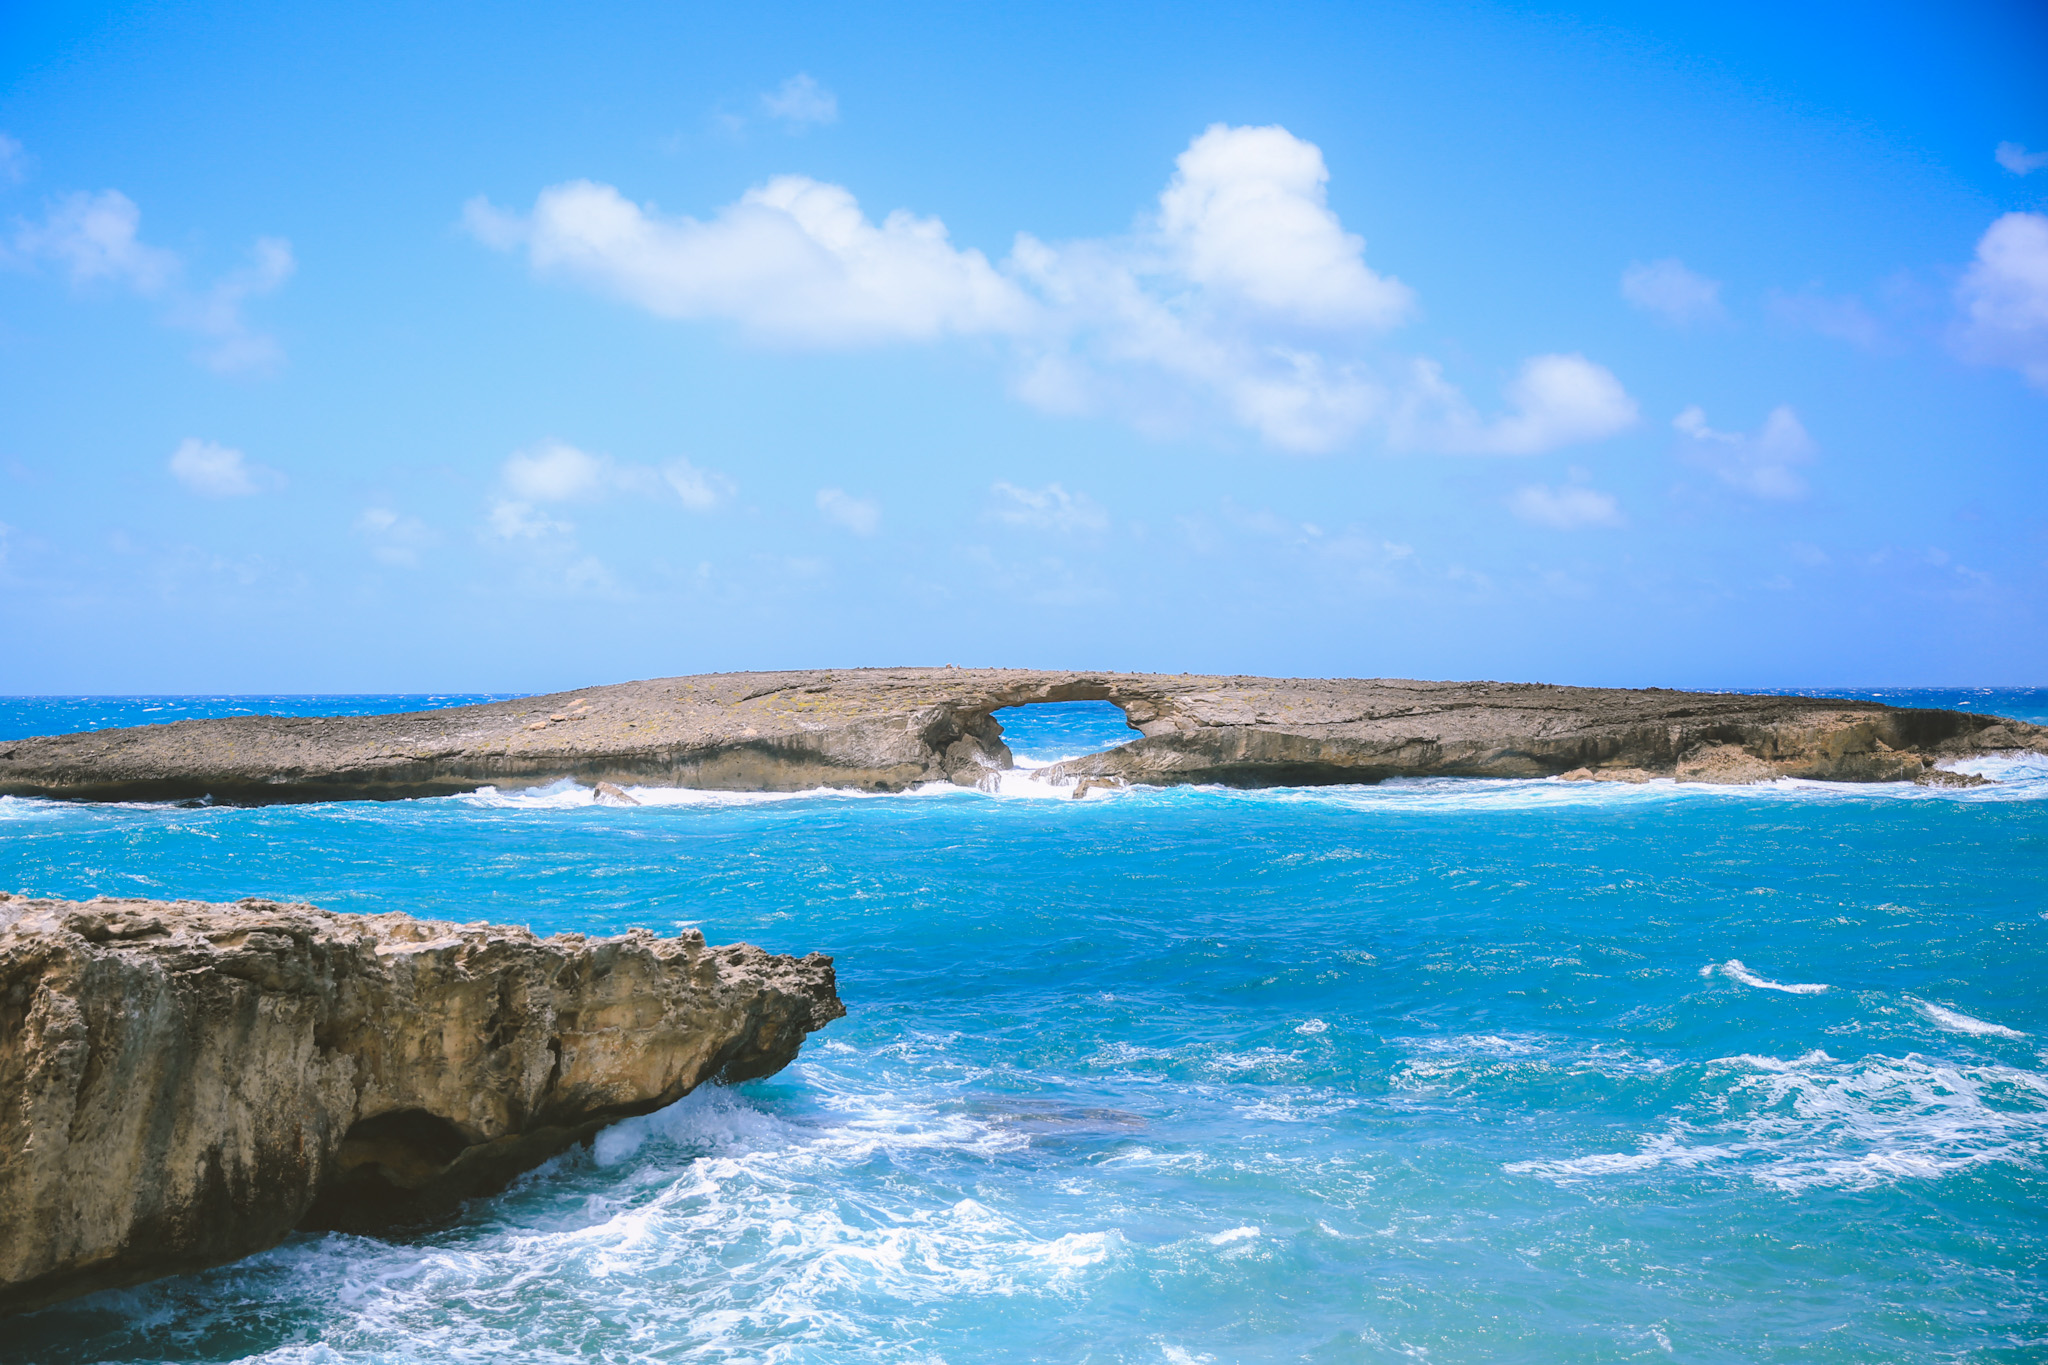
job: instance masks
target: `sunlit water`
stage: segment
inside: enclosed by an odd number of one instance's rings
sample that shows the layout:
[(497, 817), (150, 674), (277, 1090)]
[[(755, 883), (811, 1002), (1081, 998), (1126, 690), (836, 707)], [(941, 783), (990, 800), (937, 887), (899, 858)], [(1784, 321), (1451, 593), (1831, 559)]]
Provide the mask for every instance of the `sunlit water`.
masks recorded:
[[(0, 799), (0, 886), (47, 895), (261, 896), (602, 933), (635, 925), (835, 954), (849, 1011), (782, 1074), (620, 1125), (439, 1229), (406, 1241), (306, 1236), (243, 1263), (0, 1322), (0, 1361), (532, 1361), (2031, 1361), (2048, 1355), (2048, 763), (1983, 762), (2000, 785), (1962, 791), (1784, 782), (1750, 789), (1437, 780), (1309, 791), (1129, 790), (1071, 801), (1019, 775), (1004, 793), (744, 797), (648, 792), (640, 809), (597, 807), (580, 787), (416, 801), (249, 809), (79, 806)], [(1012, 747), (1035, 762), (1131, 738), (1112, 707), (1082, 705), (1006, 717)], [(1886, 696), (2048, 720), (2048, 693)]]

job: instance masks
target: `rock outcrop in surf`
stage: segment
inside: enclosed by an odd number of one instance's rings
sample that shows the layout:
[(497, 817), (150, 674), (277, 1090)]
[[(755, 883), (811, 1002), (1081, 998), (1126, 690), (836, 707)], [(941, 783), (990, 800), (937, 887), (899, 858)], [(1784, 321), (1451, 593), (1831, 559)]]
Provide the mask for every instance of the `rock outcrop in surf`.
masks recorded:
[(539, 937), (521, 928), (338, 914), (299, 904), (36, 900), (0, 895), (0, 1313), (28, 1310), (78, 1294), (227, 1262), (275, 1244), (295, 1228), (362, 1230), (433, 1217), (564, 1150), (613, 1120), (663, 1107), (704, 1082), (767, 1076), (792, 1061), (807, 1034), (843, 1015), (831, 958), (774, 956), (750, 945), (707, 946), (701, 934)]
[(1109, 751), (1062, 762), (1041, 774), (1054, 781), (1100, 778), (1150, 784), (1211, 783), (1243, 787), (1372, 782), (1399, 776), (1529, 777), (1630, 772), (1700, 781), (1751, 781), (1780, 775), (1852, 782), (1914, 780), (1946, 760), (1995, 751), (2048, 752), (2048, 729), (1998, 717), (1838, 699), (1513, 684), (910, 668), (703, 675), (627, 683), (563, 694), (400, 715), (314, 718), (246, 716), (0, 742), (0, 793), (91, 800), (202, 800), (249, 803), (414, 797), (560, 781), (770, 791), (833, 787), (893, 792), (935, 780), (982, 786), (1013, 763), (994, 710), (1038, 702), (1101, 700), (1118, 704), (1141, 737)]

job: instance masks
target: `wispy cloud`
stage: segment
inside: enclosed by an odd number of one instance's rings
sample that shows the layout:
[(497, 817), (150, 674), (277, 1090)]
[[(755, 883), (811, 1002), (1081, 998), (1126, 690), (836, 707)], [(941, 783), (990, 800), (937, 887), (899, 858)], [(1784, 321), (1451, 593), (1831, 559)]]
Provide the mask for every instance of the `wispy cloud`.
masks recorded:
[(1545, 355), (1529, 359), (1505, 390), (1509, 411), (1491, 419), (1483, 419), (1454, 387), (1444, 382), (1435, 363), (1420, 360), (1393, 430), (1399, 444), (1459, 453), (1529, 455), (1610, 436), (1636, 423), (1639, 409), (1611, 372), (1579, 355)]
[(198, 438), (186, 438), (173, 452), (167, 466), (170, 474), (188, 489), (204, 496), (217, 498), (250, 496), (285, 485), (284, 476), (276, 471), (249, 461), (241, 450)]
[(737, 489), (732, 480), (718, 472), (699, 468), (686, 459), (678, 458), (662, 467), (661, 474), (670, 488), (687, 509), (700, 513), (713, 511), (727, 503), (736, 495)]
[(355, 521), (354, 530), (368, 541), (372, 555), (378, 562), (395, 567), (416, 567), (421, 555), (439, 541), (438, 535), (419, 518), (402, 514), (387, 506), (373, 506), (364, 510)]
[(1995, 150), (1994, 157), (1999, 165), (2013, 174), (2023, 176), (2048, 165), (2048, 151), (2031, 152), (2022, 144), (2010, 141), (2002, 141)]
[(1515, 516), (1533, 524), (1566, 531), (1592, 528), (1617, 527), (1626, 523), (1614, 495), (1583, 486), (1569, 484), (1556, 488), (1536, 484), (1520, 488), (1509, 498), (1509, 507)]
[(28, 156), (23, 146), (18, 140), (4, 133), (0, 133), (0, 184), (18, 184), (27, 179), (30, 167)]
[(1621, 296), (1636, 308), (1656, 315), (1669, 323), (1680, 326), (1725, 320), (1726, 312), (1720, 300), (1721, 283), (1694, 272), (1677, 259), (1668, 258), (1646, 263), (1633, 261), (1623, 272), (1620, 283)]
[(836, 96), (807, 73), (799, 73), (786, 80), (774, 91), (763, 94), (760, 98), (761, 106), (769, 116), (780, 121), (792, 132), (802, 132), (813, 126), (826, 125), (837, 121), (839, 114)]
[(1768, 501), (1792, 501), (1806, 496), (1808, 484), (1795, 468), (1812, 460), (1816, 447), (1791, 406), (1783, 405), (1773, 408), (1756, 434), (1717, 431), (1708, 426), (1703, 409), (1695, 405), (1680, 411), (1672, 426), (1687, 438), (1684, 452), (1689, 461), (1710, 470), (1726, 485), (1750, 497)]
[(294, 273), (296, 265), (289, 243), (282, 238), (260, 237), (253, 246), (250, 263), (197, 290), (184, 284), (185, 264), (176, 252), (146, 243), (140, 236), (140, 208), (121, 191), (73, 192), (55, 198), (41, 222), (23, 225), (14, 236), (14, 247), (23, 259), (53, 263), (78, 286), (110, 285), (162, 304), (166, 323), (203, 339), (196, 359), (222, 373), (273, 370), (284, 358), (276, 339), (252, 326), (244, 312), (247, 301), (274, 292)]
[(1028, 529), (1066, 534), (1105, 531), (1109, 524), (1108, 514), (1100, 505), (1084, 494), (1070, 492), (1055, 481), (1035, 490), (999, 481), (992, 486), (995, 503), (991, 515), (999, 522)]
[[(542, 190), (529, 214), (514, 214), (473, 199), (463, 219), (480, 242), (522, 252), (537, 273), (578, 281), (664, 318), (727, 320), (756, 342), (805, 347), (850, 347), (980, 336), (1008, 343), (1018, 397), (1050, 412), (1118, 414), (1147, 432), (1199, 429), (1219, 417), (1283, 451), (1329, 451), (1406, 414), (1408, 436), (1446, 435), (1431, 448), (1522, 451), (1613, 434), (1633, 407), (1610, 372), (1579, 356), (1535, 357), (1509, 401), (1537, 403), (1487, 424), (1453, 391), (1439, 369), (1375, 353), (1370, 345), (1415, 312), (1414, 291), (1366, 263), (1364, 239), (1346, 230), (1327, 202), (1328, 173), (1320, 149), (1281, 128), (1215, 125), (1191, 141), (1153, 209), (1128, 236), (1052, 243), (1021, 232), (1001, 263), (952, 242), (943, 221), (898, 210), (874, 222), (846, 188), (800, 176), (776, 177), (705, 220), (665, 215), (597, 182), (573, 181)], [(1449, 416), (1434, 425), (1411, 420), (1431, 404)]]
[(1832, 297), (1810, 290), (1795, 294), (1775, 292), (1769, 295), (1767, 306), (1772, 316), (1781, 323), (1869, 350), (1881, 347), (1886, 339), (1884, 328), (1855, 295)]
[(619, 493), (649, 498), (672, 494), (688, 510), (707, 513), (721, 506), (737, 491), (731, 480), (718, 472), (701, 469), (681, 457), (663, 466), (623, 463), (606, 454), (588, 452), (560, 440), (548, 439), (515, 453), (506, 459), (500, 473), (501, 485), (512, 500), (527, 504), (599, 501)]
[(838, 487), (821, 488), (816, 495), (816, 506), (827, 519), (860, 536), (872, 536), (879, 530), (881, 513), (880, 505), (872, 499), (857, 497)]

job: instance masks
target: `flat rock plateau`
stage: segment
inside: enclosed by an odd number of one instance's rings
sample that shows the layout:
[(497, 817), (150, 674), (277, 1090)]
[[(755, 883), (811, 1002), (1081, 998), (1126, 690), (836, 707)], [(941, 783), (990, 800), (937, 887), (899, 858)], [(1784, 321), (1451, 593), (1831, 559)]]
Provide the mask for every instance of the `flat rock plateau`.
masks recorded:
[(1253, 786), (1369, 783), (1400, 776), (1546, 777), (1746, 782), (1784, 776), (1844, 781), (1942, 780), (1937, 764), (1986, 752), (2048, 750), (2048, 729), (1998, 717), (1834, 699), (1499, 683), (1304, 679), (966, 669), (945, 667), (715, 674), (624, 683), (519, 700), (396, 715), (318, 718), (243, 716), (0, 742), (0, 794), (106, 801), (202, 800), (239, 804), (417, 797), (558, 781), (784, 791), (826, 786), (890, 792), (937, 780), (979, 786), (1013, 763), (992, 711), (1037, 702), (1104, 700), (1117, 704), (1142, 738), (1041, 772), (1048, 780)]
[(538, 937), (524, 929), (329, 912), (300, 904), (34, 900), (0, 894), (0, 1313), (24, 1311), (87, 1292), (224, 1263), (276, 1244), (295, 1228), (368, 1230), (438, 1217), (622, 1118), (660, 1108), (705, 1082), (767, 1076), (792, 1061), (807, 1034), (843, 1015), (831, 958), (774, 956), (749, 945), (707, 946), (701, 934)]

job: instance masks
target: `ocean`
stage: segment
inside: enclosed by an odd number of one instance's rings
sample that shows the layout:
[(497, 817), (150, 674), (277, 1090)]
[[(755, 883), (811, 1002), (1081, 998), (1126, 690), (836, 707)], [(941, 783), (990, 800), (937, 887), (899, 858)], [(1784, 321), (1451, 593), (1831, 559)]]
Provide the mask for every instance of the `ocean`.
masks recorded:
[[(1311, 790), (1135, 789), (1068, 800), (1015, 773), (1001, 792), (753, 795), (642, 791), (640, 808), (599, 807), (576, 785), (415, 801), (237, 809), (0, 800), (0, 888), (46, 896), (264, 897), (600, 934), (640, 926), (835, 956), (849, 1015), (814, 1037), (787, 1071), (618, 1125), (439, 1227), (396, 1240), (306, 1234), (243, 1262), (0, 1321), (0, 1362), (671, 1362), (2014, 1362), (2048, 1360), (2048, 759), (1969, 763), (1999, 784), (1963, 790), (1789, 782), (1747, 788), (1439, 779)], [(249, 710), (410, 710), (429, 698), (0, 698), (0, 736)], [(1132, 738), (1113, 706), (1079, 703), (1002, 714), (1012, 748), (1036, 763)], [(2048, 721), (2048, 689), (1856, 694)]]

